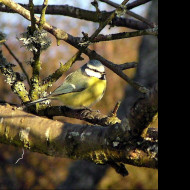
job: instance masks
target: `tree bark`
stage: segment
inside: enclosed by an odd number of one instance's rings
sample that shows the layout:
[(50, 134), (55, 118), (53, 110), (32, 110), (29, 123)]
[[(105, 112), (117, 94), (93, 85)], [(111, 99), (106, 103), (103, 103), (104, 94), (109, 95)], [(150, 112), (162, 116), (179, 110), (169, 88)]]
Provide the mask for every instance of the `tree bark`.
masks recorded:
[(131, 131), (128, 120), (123, 120), (122, 124), (117, 124), (113, 126), (107, 127), (84, 125), (77, 125), (55, 121), (30, 114), (20, 110), (18, 108), (7, 105), (5, 106), (0, 106), (0, 143), (9, 144), (28, 149), (31, 151), (37, 152), (52, 156), (61, 157), (67, 157), (73, 159), (89, 160), (97, 164), (106, 164), (110, 162), (121, 162), (139, 166), (157, 168), (157, 142), (155, 141), (145, 140), (138, 137), (133, 138), (130, 133)]

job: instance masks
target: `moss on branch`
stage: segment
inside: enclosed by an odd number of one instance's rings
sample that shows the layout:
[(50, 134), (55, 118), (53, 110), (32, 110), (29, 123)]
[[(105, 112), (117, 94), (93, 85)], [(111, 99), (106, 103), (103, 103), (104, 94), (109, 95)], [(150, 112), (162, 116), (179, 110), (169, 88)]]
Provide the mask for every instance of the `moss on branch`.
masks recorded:
[(46, 11), (48, 4), (48, 0), (44, 0), (43, 7), (42, 8), (40, 20), (39, 25), (39, 29), (42, 30), (43, 29), (43, 25), (44, 25), (46, 21), (45, 16)]
[(6, 80), (6, 81), (11, 87), (13, 92), (18, 95), (18, 96), (21, 100), (23, 102), (29, 101), (28, 93), (23, 82), (23, 77), (18, 72), (14, 72), (12, 67), (16, 66), (8, 62), (7, 61), (3, 56), (1, 49), (0, 52), (0, 69), (1, 73), (5, 76)]
[(0, 106), (0, 143), (10, 144), (28, 149), (31, 151), (37, 152), (52, 156), (65, 157), (76, 159), (82, 159), (92, 161), (98, 164), (107, 164), (109, 161), (126, 163), (138, 166), (157, 168), (158, 164), (157, 156), (158, 152), (157, 147), (157, 142), (152, 142), (150, 141), (130, 138), (130, 139), (124, 138), (122, 141), (122, 137), (129, 128), (127, 127), (128, 123), (118, 124), (113, 126), (107, 127), (84, 125), (77, 125), (59, 122), (36, 116), (17, 109), (18, 108), (7, 105), (5, 106)]

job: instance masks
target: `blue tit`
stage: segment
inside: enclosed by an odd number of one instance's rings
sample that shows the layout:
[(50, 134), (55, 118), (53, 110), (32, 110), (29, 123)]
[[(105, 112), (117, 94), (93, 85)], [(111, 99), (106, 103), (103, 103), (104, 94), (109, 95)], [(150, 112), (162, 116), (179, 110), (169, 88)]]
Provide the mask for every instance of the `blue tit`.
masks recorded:
[(99, 101), (103, 96), (106, 88), (106, 84), (105, 69), (103, 65), (100, 61), (96, 60), (91, 60), (77, 70), (69, 74), (65, 79), (62, 85), (61, 85), (54, 91), (49, 95), (45, 97), (29, 103), (25, 105), (28, 106), (47, 100), (60, 100), (61, 103), (65, 106), (75, 109), (85, 108), (90, 107)]

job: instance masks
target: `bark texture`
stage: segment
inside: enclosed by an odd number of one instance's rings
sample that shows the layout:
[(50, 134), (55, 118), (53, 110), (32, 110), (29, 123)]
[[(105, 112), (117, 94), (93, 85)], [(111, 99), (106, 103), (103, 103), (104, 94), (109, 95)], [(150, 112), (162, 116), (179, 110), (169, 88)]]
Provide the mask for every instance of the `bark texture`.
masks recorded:
[(0, 143), (9, 144), (25, 148), (31, 151), (37, 152), (52, 156), (63, 157), (67, 157), (73, 159), (89, 160), (97, 164), (106, 164), (110, 162), (121, 162), (139, 166), (157, 168), (157, 142), (138, 138), (131, 136), (129, 122), (126, 118), (121, 124), (117, 124), (113, 126), (107, 127), (84, 125), (77, 125), (55, 121), (48, 119), (39, 117), (19, 110), (18, 108), (7, 105), (3, 106), (0, 106)]

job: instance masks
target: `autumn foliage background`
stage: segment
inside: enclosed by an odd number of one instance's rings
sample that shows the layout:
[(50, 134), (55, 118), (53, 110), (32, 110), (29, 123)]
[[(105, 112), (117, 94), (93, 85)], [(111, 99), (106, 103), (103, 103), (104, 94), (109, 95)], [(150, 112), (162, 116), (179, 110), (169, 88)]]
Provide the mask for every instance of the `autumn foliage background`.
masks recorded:
[[(68, 169), (73, 160), (64, 158), (57, 158), (35, 153), (25, 150), (24, 158), (15, 164), (16, 160), (21, 157), (22, 149), (11, 146), (0, 144), (0, 189), (54, 189), (62, 182), (66, 179), (68, 173)], [(114, 169), (110, 168), (108, 169), (106, 174), (99, 184), (98, 189), (158, 189), (158, 174), (157, 170), (145, 168), (141, 168), (133, 166), (127, 165), (129, 173), (128, 177), (123, 177), (116, 173)], [(26, 31), (26, 27), (30, 24), (30, 22), (17, 15), (15, 19), (15, 14), (0, 13), (0, 30), (7, 35), (7, 44), (23, 64), (30, 77), (31, 77), (31, 66), (26, 64), (32, 56), (24, 47), (21, 47), (21, 43), (16, 39), (21, 33)], [(143, 37), (132, 38), (107, 42), (98, 43), (89, 47), (95, 50), (101, 55), (111, 61), (118, 64), (126, 62), (138, 61), (139, 46)], [(55, 71), (59, 66), (60, 62), (65, 63), (70, 57), (76, 53), (76, 49), (62, 41), (58, 47), (55, 38), (49, 35), (52, 41), (50, 48), (46, 51), (42, 53), (41, 60), (42, 64), (41, 75), (42, 79)], [(104, 114), (109, 114), (114, 107), (117, 101), (122, 100), (126, 86), (127, 86), (126, 82), (108, 69), (106, 69), (107, 79), (108, 84), (106, 92), (102, 100), (93, 107), (93, 109), (98, 109)], [(47, 22), (59, 28), (63, 29), (74, 36), (82, 36), (82, 31), (91, 34), (97, 28), (97, 24), (94, 23), (62, 16), (54, 16), (46, 15)], [(0, 100), (4, 100), (13, 103), (20, 104), (20, 101), (16, 95), (11, 91), (10, 86), (6, 84), (4, 77), (0, 73)], [(88, 57), (83, 54), (84, 61), (77, 61), (68, 72), (63, 75), (52, 87), (49, 91), (52, 91), (62, 83), (66, 75), (74, 70), (75, 70), (88, 61)], [(2, 48), (4, 56), (10, 62), (16, 65), (15, 70), (20, 71), (20, 69), (17, 63), (9, 53), (5, 47)], [(126, 31), (131, 31), (130, 29), (122, 28), (111, 28), (107, 27), (101, 33), (110, 33)], [(56, 117), (55, 119), (72, 123), (85, 123), (85, 122), (73, 119), (62, 117)], [(130, 69), (124, 72), (126, 72), (128, 76), (133, 77), (136, 69)], [(113, 10), (109, 7), (106, 7), (106, 10)], [(43, 1), (36, 1), (41, 5)], [(80, 6), (79, 1), (75, 6)], [(157, 126), (157, 121), (152, 125)], [(89, 8), (93, 9), (89, 2)], [(57, 4), (55, 0), (53, 4)]]

